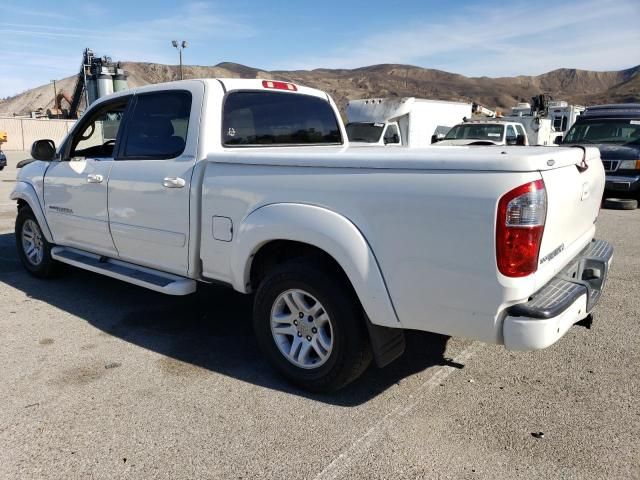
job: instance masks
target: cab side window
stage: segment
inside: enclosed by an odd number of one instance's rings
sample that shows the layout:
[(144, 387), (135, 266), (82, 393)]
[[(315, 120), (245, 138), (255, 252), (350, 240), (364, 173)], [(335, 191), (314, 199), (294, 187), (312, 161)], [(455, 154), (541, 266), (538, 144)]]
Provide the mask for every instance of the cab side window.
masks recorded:
[(129, 98), (125, 98), (101, 107), (87, 118), (82, 119), (78, 130), (74, 135), (71, 142), (71, 148), (69, 154), (69, 158), (113, 158), (114, 154), (114, 150), (120, 127)]
[(387, 127), (384, 137), (384, 144), (400, 144), (400, 138), (397, 126), (394, 124), (392, 124)]
[(506, 137), (506, 141), (507, 145), (515, 145), (517, 140), (517, 135), (515, 130), (513, 126), (508, 124), (507, 128)]
[(186, 91), (166, 91), (138, 95), (127, 123), (124, 144), (119, 159), (168, 159), (178, 157), (185, 150), (192, 101), (191, 94)]

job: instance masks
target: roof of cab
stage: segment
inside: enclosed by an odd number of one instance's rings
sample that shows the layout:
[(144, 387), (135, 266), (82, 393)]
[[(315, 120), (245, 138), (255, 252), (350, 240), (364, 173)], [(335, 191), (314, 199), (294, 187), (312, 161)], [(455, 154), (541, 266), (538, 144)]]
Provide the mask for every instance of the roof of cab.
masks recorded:
[[(102, 97), (95, 101), (96, 104), (101, 103), (106, 100), (117, 98), (144, 92), (159, 91), (168, 88), (174, 89), (182, 85), (195, 82), (203, 83), (207, 85), (215, 84), (222, 85), (226, 92), (239, 90), (266, 91), (284, 92), (294, 94), (302, 94), (309, 95), (328, 100), (329, 96), (326, 92), (316, 89), (289, 82), (284, 82), (268, 79), (251, 79), (229, 78), (202, 78), (200, 79), (190, 79), (159, 83), (146, 85), (125, 90)], [(294, 85), (294, 89), (268, 87), (264, 85), (273, 83), (287, 85)]]

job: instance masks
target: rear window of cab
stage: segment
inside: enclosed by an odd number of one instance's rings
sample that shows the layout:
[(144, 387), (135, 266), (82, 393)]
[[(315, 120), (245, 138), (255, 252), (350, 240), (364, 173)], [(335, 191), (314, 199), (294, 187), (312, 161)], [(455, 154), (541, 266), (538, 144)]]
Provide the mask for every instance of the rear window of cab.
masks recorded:
[(333, 108), (327, 100), (309, 95), (281, 92), (239, 91), (229, 93), (224, 103), (222, 141), (224, 146), (230, 147), (251, 146), (262, 146), (343, 144), (341, 133)]

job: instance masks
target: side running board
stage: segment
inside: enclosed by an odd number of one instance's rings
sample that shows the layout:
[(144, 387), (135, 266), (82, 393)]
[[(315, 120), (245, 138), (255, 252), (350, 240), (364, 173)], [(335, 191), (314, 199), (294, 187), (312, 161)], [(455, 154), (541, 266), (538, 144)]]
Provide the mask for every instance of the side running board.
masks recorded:
[(196, 281), (191, 279), (163, 272), (122, 261), (93, 254), (72, 248), (56, 246), (52, 248), (51, 253), (52, 258), (63, 263), (104, 275), (162, 293), (172, 295), (187, 295), (196, 291)]

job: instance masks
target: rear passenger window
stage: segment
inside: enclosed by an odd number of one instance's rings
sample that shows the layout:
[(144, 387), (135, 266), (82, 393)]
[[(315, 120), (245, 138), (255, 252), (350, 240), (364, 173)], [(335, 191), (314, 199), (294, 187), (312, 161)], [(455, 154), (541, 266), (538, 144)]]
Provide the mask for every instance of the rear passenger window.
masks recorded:
[(245, 146), (323, 144), (341, 144), (342, 140), (337, 120), (330, 103), (324, 99), (307, 95), (275, 92), (232, 92), (227, 96), (224, 106), (222, 141), (225, 146)]
[(184, 91), (166, 91), (156, 93), (142, 94), (136, 97), (135, 105), (126, 127), (126, 137), (121, 159), (166, 159), (178, 157), (185, 149), (191, 106), (191, 93)]

